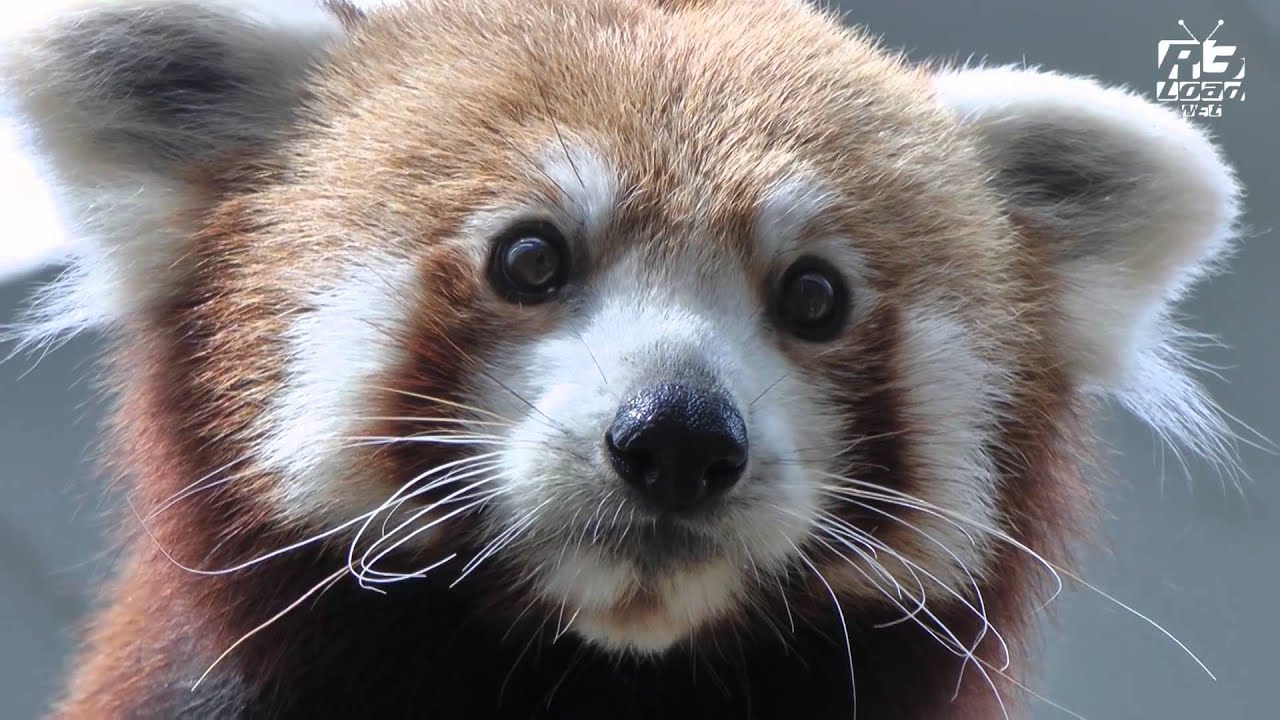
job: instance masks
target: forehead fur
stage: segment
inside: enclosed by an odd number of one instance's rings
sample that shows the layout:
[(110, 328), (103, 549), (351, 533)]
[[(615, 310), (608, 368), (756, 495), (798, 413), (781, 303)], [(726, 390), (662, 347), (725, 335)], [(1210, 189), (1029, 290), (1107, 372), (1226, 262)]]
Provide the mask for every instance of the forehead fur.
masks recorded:
[[(316, 83), (314, 112), (320, 120), (293, 150), (315, 176), (306, 182), (371, 213), (395, 216), (415, 238), (439, 234), (436, 224), (501, 198), (526, 195), (551, 179), (540, 168), (544, 148), (570, 155), (585, 146), (619, 173), (618, 222), (703, 230), (703, 235), (748, 238), (765, 194), (792, 176), (818, 177), (842, 202), (833, 208), (837, 224), (858, 229), (860, 247), (891, 274), (902, 258), (891, 242), (910, 238), (915, 245), (914, 267), (950, 264), (949, 282), (965, 280), (965, 265), (988, 272), (1001, 247), (960, 258), (947, 243), (981, 228), (989, 236), (992, 204), (980, 182), (981, 173), (951, 119), (934, 103), (925, 75), (877, 49), (864, 35), (798, 4), (714, 2), (670, 7), (613, 0), (529, 3), (497, 0), (482, 15), (450, 3), (415, 4), (375, 14), (362, 22)], [(947, 242), (936, 231), (946, 225)]]

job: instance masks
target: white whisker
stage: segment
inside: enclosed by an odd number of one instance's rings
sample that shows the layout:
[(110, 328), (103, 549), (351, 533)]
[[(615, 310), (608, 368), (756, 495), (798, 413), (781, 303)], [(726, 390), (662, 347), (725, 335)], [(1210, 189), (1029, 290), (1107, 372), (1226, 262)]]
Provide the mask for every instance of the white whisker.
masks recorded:
[(541, 509), (551, 502), (550, 497), (530, 510), (520, 519), (510, 525), (510, 527), (487, 545), (464, 569), (460, 575), (450, 586), (452, 588), (461, 582), (487, 559), (503, 549), (512, 542), (523, 532), (535, 522)]
[(1174, 635), (1152, 619), (1086, 581), (1078, 575), (1056, 565), (1020, 541), (1005, 532), (901, 492), (881, 486), (836, 476), (831, 476), (838, 480), (865, 485), (875, 488), (877, 492), (894, 495), (912, 504), (917, 509), (957, 523), (967, 523), (972, 527), (987, 533), (992, 537), (1006, 543), (1027, 554), (1048, 570), (1057, 580), (1058, 586), (1052, 597), (1057, 597), (1063, 589), (1060, 575), (1070, 578), (1151, 626), (1171, 641), (1189, 657), (1212, 679), (1216, 681), (1217, 677), (1195, 653)]
[[(989, 629), (1000, 643), (1005, 660), (1000, 670), (1008, 669), (1011, 659), (1010, 650), (1003, 636), (992, 626), (988, 620), (982, 591), (977, 579), (962, 560), (944, 543), (931, 534), (904, 519), (865, 503), (853, 500), (854, 504), (863, 509), (877, 514), (907, 527), (925, 538), (948, 555), (965, 574), (975, 594), (976, 608), (963, 596), (924, 568), (878, 540), (841, 521), (849, 530), (861, 533), (870, 541), (878, 544), (887, 552), (909, 569), (913, 567), (919, 570), (941, 587), (982, 620), (984, 625), (982, 630), (973, 642), (972, 649), (976, 651)], [(904, 621), (909, 618), (904, 618), (891, 624)]]
[(239, 646), (286, 615), (314, 595), (337, 583), (347, 572), (347, 568), (344, 566), (315, 585), (283, 609), (243, 635), (233, 643), (216, 658), (192, 685), (190, 689), (193, 693), (216, 666)]
[(173, 495), (147, 514), (144, 519), (150, 520), (188, 497), (204, 491), (227, 483), (236, 478), (247, 476), (247, 472), (237, 473), (215, 480), (210, 480), (216, 475), (246, 459), (240, 458), (223, 465), (198, 479)]
[(787, 537), (786, 539), (802, 562), (810, 568), (827, 590), (834, 604), (844, 637), (851, 687), (852, 717), (856, 720), (857, 714), (857, 701), (856, 682), (850, 636), (846, 620), (837, 595), (832, 587), (821, 573), (805, 554)]
[[(387, 538), (381, 538), (363, 554), (360, 560), (361, 569), (358, 573), (362, 583), (369, 582), (382, 584), (410, 578), (415, 576), (396, 573), (385, 573), (372, 568), (384, 558), (423, 533), (452, 518), (484, 504), (503, 491), (495, 490), (446, 513), (415, 529), (380, 552), (370, 560), (369, 556), (373, 554)], [(431, 512), (451, 498), (447, 498), (418, 511), (410, 518), (397, 527), (393, 534)], [(472, 486), (455, 492), (474, 490)], [(369, 579), (369, 573), (376, 575), (378, 579)]]

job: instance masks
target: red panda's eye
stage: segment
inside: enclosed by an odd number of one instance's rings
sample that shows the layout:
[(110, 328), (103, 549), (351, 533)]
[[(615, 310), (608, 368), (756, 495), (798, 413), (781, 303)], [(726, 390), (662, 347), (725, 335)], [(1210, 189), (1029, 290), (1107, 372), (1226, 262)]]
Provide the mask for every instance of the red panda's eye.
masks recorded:
[(569, 265), (566, 242), (562, 234), (550, 223), (537, 222), (520, 224), (509, 229), (496, 240), (491, 262), (490, 278), (496, 290), (508, 300), (525, 304), (536, 303), (546, 299), (562, 287), (567, 280)]
[(794, 263), (782, 276), (777, 288), (774, 309), (776, 323), (798, 338), (813, 341), (831, 340), (842, 330), (847, 316), (849, 300), (848, 290), (840, 273), (828, 263), (815, 257), (804, 257)]

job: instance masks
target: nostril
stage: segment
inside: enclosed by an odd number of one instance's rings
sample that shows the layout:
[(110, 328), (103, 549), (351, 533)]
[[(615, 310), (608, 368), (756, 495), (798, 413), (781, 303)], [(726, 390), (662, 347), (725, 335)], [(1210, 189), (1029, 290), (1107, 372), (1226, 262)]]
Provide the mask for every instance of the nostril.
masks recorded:
[(720, 494), (735, 484), (740, 478), (745, 468), (745, 462), (739, 463), (733, 463), (726, 461), (719, 461), (712, 464), (705, 473), (707, 493), (711, 495)]
[(656, 474), (657, 466), (656, 460), (650, 452), (641, 447), (624, 447), (620, 445), (612, 429), (605, 436), (611, 462), (616, 472), (624, 479), (643, 490), (647, 485), (651, 484), (653, 478)]

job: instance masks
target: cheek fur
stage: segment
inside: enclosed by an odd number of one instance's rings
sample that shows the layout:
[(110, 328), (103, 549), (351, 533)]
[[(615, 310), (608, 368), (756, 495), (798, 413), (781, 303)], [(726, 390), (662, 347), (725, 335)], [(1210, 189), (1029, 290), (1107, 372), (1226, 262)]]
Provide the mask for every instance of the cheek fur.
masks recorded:
[(979, 339), (960, 317), (942, 312), (925, 301), (894, 307), (881, 306), (859, 331), (855, 360), (843, 363), (842, 406), (846, 416), (844, 436), (848, 460), (822, 484), (830, 488), (823, 497), (831, 515), (815, 542), (830, 559), (831, 574), (847, 592), (884, 602), (886, 571), (894, 583), (943, 597), (972, 584), (987, 571), (991, 546), (983, 528), (1000, 528), (999, 491), (992, 452), (1009, 381), (996, 360), (978, 354)]
[(299, 305), (307, 309), (291, 322), (285, 334), (285, 366), (283, 383), (261, 420), (263, 438), (260, 449), (263, 463), (280, 476), (277, 502), (288, 519), (310, 521), (333, 514), (336, 519), (356, 508), (365, 507), (376, 498), (375, 478), (361, 477), (350, 450), (378, 410), (371, 387), (405, 362), (404, 342), (408, 334), (417, 294), (412, 264), (393, 257), (373, 258), (342, 272), (338, 281), (309, 293)]
[[(342, 281), (315, 293), (286, 334), (291, 346), (285, 384), (271, 411), (264, 455), (284, 479), (279, 491), (286, 515), (313, 521), (320, 515), (338, 524), (378, 506), (399, 491), (445, 515), (463, 483), (488, 483), (499, 511), (481, 525), (483, 535), (501, 538), (513, 526), (554, 553), (583, 522), (605, 523), (615, 481), (598, 445), (625, 391), (660, 371), (664, 347), (692, 349), (747, 407), (753, 440), (751, 481), (739, 487), (736, 508), (719, 528), (746, 549), (725, 554), (735, 584), (743, 564), (781, 573), (828, 520), (875, 528), (876, 538), (899, 554), (880, 563), (898, 581), (955, 587), (985, 570), (985, 547), (932, 512), (907, 510), (899, 503), (856, 496), (859, 485), (838, 478), (877, 484), (986, 526), (995, 526), (994, 472), (987, 453), (1001, 380), (998, 370), (975, 352), (962, 322), (921, 304), (898, 310), (884, 303), (858, 327), (856, 345), (828, 355), (825, 374), (836, 395), (819, 399), (812, 378), (751, 327), (719, 326), (713, 314), (683, 313), (681, 302), (625, 302), (626, 292), (605, 300), (592, 320), (579, 329), (555, 312), (535, 308), (502, 313), (478, 279), (473, 253), (440, 249), (416, 264), (390, 262), (354, 269)], [(564, 567), (557, 561), (542, 586), (549, 600), (593, 606), (630, 597), (642, 583), (633, 568), (581, 557), (572, 584), (564, 582)], [(724, 611), (738, 593), (719, 594), (702, 604), (680, 601), (682, 589), (669, 583), (665, 601), (707, 619)], [(859, 572), (838, 558), (836, 577), (846, 592), (875, 595), (873, 567)], [(486, 456), (457, 481), (432, 475), (436, 467), (464, 461), (465, 454)], [(459, 432), (495, 438), (468, 449), (432, 439)], [(373, 452), (344, 448), (339, 439), (364, 436), (386, 445)], [(832, 467), (829, 451), (846, 446), (850, 462)], [(819, 537), (818, 548), (835, 552), (830, 538)], [(427, 544), (440, 533), (432, 531), (418, 539)], [(593, 587), (598, 589), (594, 600), (580, 591)], [(533, 566), (548, 561), (524, 556)]]
[(334, 527), (379, 507), (397, 491), (414, 492), (417, 503), (432, 502), (440, 494), (423, 490), (432, 477), (422, 474), (456, 458), (458, 445), (444, 442), (448, 435), (492, 432), (483, 408), (475, 408), (467, 387), (499, 336), (498, 317), (478, 280), (474, 262), (466, 253), (445, 244), (416, 259), (397, 256), (367, 257), (338, 274), (339, 280), (319, 287), (302, 298), (303, 309), (285, 330), (286, 358), (281, 387), (259, 420), (259, 453), (265, 466), (277, 475), (276, 504), (287, 521)]
[(914, 526), (901, 541), (904, 554), (934, 560), (926, 565), (944, 582), (967, 583), (969, 573), (980, 576), (985, 571), (987, 547), (981, 527), (999, 528), (997, 474), (991, 454), (996, 437), (999, 408), (1007, 406), (1009, 380), (995, 361), (979, 354), (973, 334), (960, 319), (924, 304), (911, 307), (904, 316), (901, 367), (904, 405), (902, 412), (906, 426), (912, 428), (908, 447), (909, 461), (920, 475), (915, 495), (926, 509), (944, 509), (950, 516), (962, 518), (969, 524), (964, 530), (935, 514), (924, 512), (899, 512), (904, 527)]
[(511, 333), (511, 321), (489, 294), (471, 254), (464, 249), (445, 247), (433, 250), (420, 265), (416, 280), (426, 289), (411, 319), (411, 333), (405, 341), (405, 363), (392, 374), (379, 391), (387, 411), (377, 434), (390, 440), (381, 453), (391, 480), (389, 489), (384, 479), (382, 492), (413, 493), (414, 505), (430, 507), (435, 517), (457, 509), (470, 490), (493, 485), (493, 457), (501, 447), (508, 420), (475, 398), (474, 387), (491, 373), (492, 358), (501, 351), (498, 343)]

